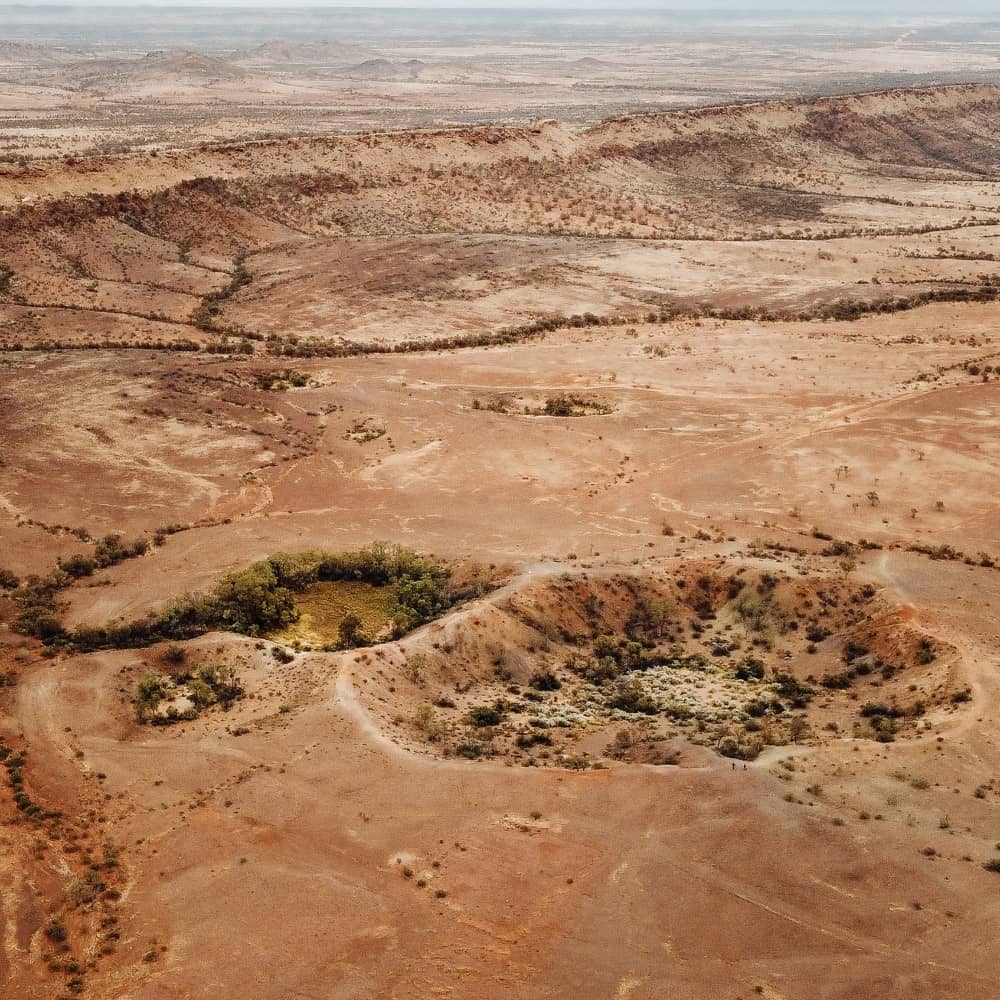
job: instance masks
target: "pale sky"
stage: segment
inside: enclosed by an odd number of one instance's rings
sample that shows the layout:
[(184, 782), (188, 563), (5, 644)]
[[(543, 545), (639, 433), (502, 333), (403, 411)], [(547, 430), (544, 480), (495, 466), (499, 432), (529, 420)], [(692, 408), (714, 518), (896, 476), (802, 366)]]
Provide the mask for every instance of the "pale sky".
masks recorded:
[(39, 6), (95, 7), (104, 6), (206, 7), (236, 6), (259, 7), (282, 7), (438, 9), (507, 9), (513, 7), (538, 10), (678, 10), (708, 13), (729, 10), (783, 13), (835, 14), (856, 11), (876, 18), (880, 16), (934, 15), (943, 22), (953, 17), (971, 14), (996, 14), (1000, 20), (999, 0), (952, 0), (944, 6), (939, 0), (888, 0), (878, 3), (850, 0), (843, 2), (808, 0), (710, 0), (707, 4), (689, 0), (633, 1), (615, 4), (607, 0), (547, 0), (543, 4), (532, 0), (445, 0), (369, 0), (261, 0), (23, 0), (19, 3), (0, 2), (0, 9), (6, 6), (28, 8)]

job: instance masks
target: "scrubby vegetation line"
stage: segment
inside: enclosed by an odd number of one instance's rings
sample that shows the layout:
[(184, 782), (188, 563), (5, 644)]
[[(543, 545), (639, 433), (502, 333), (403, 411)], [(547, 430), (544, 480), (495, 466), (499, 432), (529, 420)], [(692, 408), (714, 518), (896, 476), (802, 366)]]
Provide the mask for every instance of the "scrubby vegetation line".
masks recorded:
[[(842, 298), (807, 309), (775, 309), (764, 306), (715, 307), (674, 302), (646, 312), (600, 316), (593, 313), (550, 316), (492, 331), (403, 340), (393, 343), (374, 341), (266, 336), (242, 329), (211, 328), (217, 335), (238, 338), (237, 343), (221, 340), (203, 344), (187, 339), (176, 340), (104, 341), (81, 344), (47, 341), (32, 345), (16, 342), (0, 342), (0, 352), (98, 350), (162, 350), (245, 355), (263, 353), (281, 357), (351, 358), (360, 356), (417, 353), (514, 345), (543, 337), (548, 333), (567, 330), (628, 325), (655, 325), (686, 320), (748, 321), (761, 322), (856, 321), (870, 316), (907, 312), (933, 303), (982, 304), (1000, 302), (1000, 285), (987, 281), (975, 286), (936, 288), (908, 295), (865, 300)], [(262, 342), (263, 352), (256, 352), (252, 342)]]
[(395, 354), (510, 345), (539, 338), (548, 333), (566, 330), (625, 325), (660, 324), (685, 320), (754, 321), (758, 322), (853, 321), (869, 316), (907, 311), (935, 303), (988, 303), (1000, 300), (1000, 285), (985, 284), (974, 288), (950, 288), (929, 290), (909, 296), (865, 301), (842, 299), (806, 310), (776, 310), (761, 306), (726, 307), (694, 306), (677, 303), (641, 314), (599, 316), (591, 312), (569, 316), (554, 316), (495, 331), (476, 334), (400, 341), (394, 344), (356, 341), (327, 342), (315, 339), (305, 340), (270, 337), (266, 342), (267, 352), (288, 357), (348, 357), (372, 354)]

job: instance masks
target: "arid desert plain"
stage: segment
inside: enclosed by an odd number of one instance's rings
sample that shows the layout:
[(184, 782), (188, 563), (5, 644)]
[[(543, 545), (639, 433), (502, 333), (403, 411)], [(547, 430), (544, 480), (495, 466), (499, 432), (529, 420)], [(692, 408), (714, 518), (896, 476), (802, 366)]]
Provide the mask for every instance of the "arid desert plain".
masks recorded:
[[(431, 43), (400, 27), (388, 57), (374, 45), (375, 23), (353, 41), (243, 41), (228, 54), (192, 44), (136, 54), (139, 35), (102, 54), (20, 36), (0, 47), (0, 902), (0, 994), (13, 999), (544, 1000), (994, 1000), (1000, 996), (1000, 112), (996, 57), (966, 28), (933, 45), (887, 30), (852, 48), (784, 37), (801, 62), (778, 59), (758, 31), (741, 64), (722, 58), (739, 32), (677, 35), (671, 62), (630, 34), (590, 55), (591, 35), (528, 63), (524, 39), (470, 55), (465, 33)], [(872, 80), (913, 67), (940, 80)]]

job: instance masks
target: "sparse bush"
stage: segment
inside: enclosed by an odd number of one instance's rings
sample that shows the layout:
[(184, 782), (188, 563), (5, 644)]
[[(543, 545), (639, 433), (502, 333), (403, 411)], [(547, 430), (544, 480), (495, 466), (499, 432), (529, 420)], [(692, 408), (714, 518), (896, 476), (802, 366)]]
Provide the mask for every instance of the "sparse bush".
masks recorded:
[(47, 939), (55, 943), (61, 943), (65, 941), (67, 937), (67, 933), (65, 927), (60, 920), (54, 919), (45, 926), (44, 933)]
[(849, 640), (845, 645), (842, 654), (842, 658), (845, 663), (849, 663), (853, 661), (869, 654), (869, 648), (866, 646), (853, 640)]
[(502, 721), (505, 713), (504, 703), (499, 701), (493, 705), (483, 705), (470, 707), (466, 714), (465, 720), (467, 725), (482, 728), (496, 726)]
[(538, 670), (532, 674), (529, 682), (532, 688), (539, 691), (555, 691), (561, 688), (561, 683), (551, 670)]
[(637, 679), (633, 677), (619, 679), (616, 683), (614, 690), (607, 702), (609, 708), (633, 714), (641, 714), (654, 715), (659, 711), (656, 704), (644, 691)]
[(169, 644), (163, 651), (162, 657), (165, 662), (172, 665), (180, 665), (184, 663), (186, 658), (186, 652), (184, 648), (177, 644)]
[(427, 665), (427, 658), (424, 653), (418, 652), (407, 658), (404, 667), (404, 673), (408, 680), (415, 684), (421, 684)]
[(735, 672), (736, 679), (743, 681), (762, 680), (765, 672), (765, 663), (757, 657), (747, 656), (737, 666)]
[(527, 732), (519, 734), (516, 738), (515, 742), (518, 747), (522, 749), (529, 749), (535, 746), (552, 746), (553, 742), (551, 736), (545, 732), (537, 729), (533, 729)]
[(418, 707), (414, 719), (415, 725), (429, 742), (436, 742), (443, 735), (443, 728), (437, 720), (433, 706), (425, 704)]

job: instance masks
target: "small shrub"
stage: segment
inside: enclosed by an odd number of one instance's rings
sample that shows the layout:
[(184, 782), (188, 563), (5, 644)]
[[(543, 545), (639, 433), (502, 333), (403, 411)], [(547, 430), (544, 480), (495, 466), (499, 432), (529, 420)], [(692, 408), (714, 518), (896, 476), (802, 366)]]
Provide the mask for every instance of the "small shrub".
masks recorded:
[(643, 714), (652, 715), (657, 713), (658, 709), (656, 703), (643, 691), (642, 687), (634, 677), (619, 679), (612, 694), (607, 703), (610, 708), (633, 714)]
[(67, 937), (67, 933), (63, 924), (58, 919), (54, 919), (45, 927), (44, 934), (51, 941), (55, 943), (61, 943), (65, 941)]
[(757, 657), (747, 656), (737, 666), (735, 672), (736, 679), (743, 681), (762, 680), (765, 672), (765, 663)]
[(529, 682), (532, 688), (541, 691), (554, 691), (561, 688), (561, 683), (551, 670), (539, 670), (532, 674)]
[(473, 706), (467, 711), (465, 719), (467, 725), (482, 728), (498, 725), (502, 721), (504, 714), (504, 707), (501, 701), (493, 705), (487, 705)]
[(163, 651), (163, 661), (172, 665), (179, 665), (184, 663), (186, 658), (186, 652), (184, 648), (177, 644), (169, 644)]
[(519, 734), (516, 738), (515, 742), (518, 747), (522, 749), (528, 749), (535, 746), (551, 746), (553, 742), (550, 735), (546, 732), (535, 729), (528, 732)]

